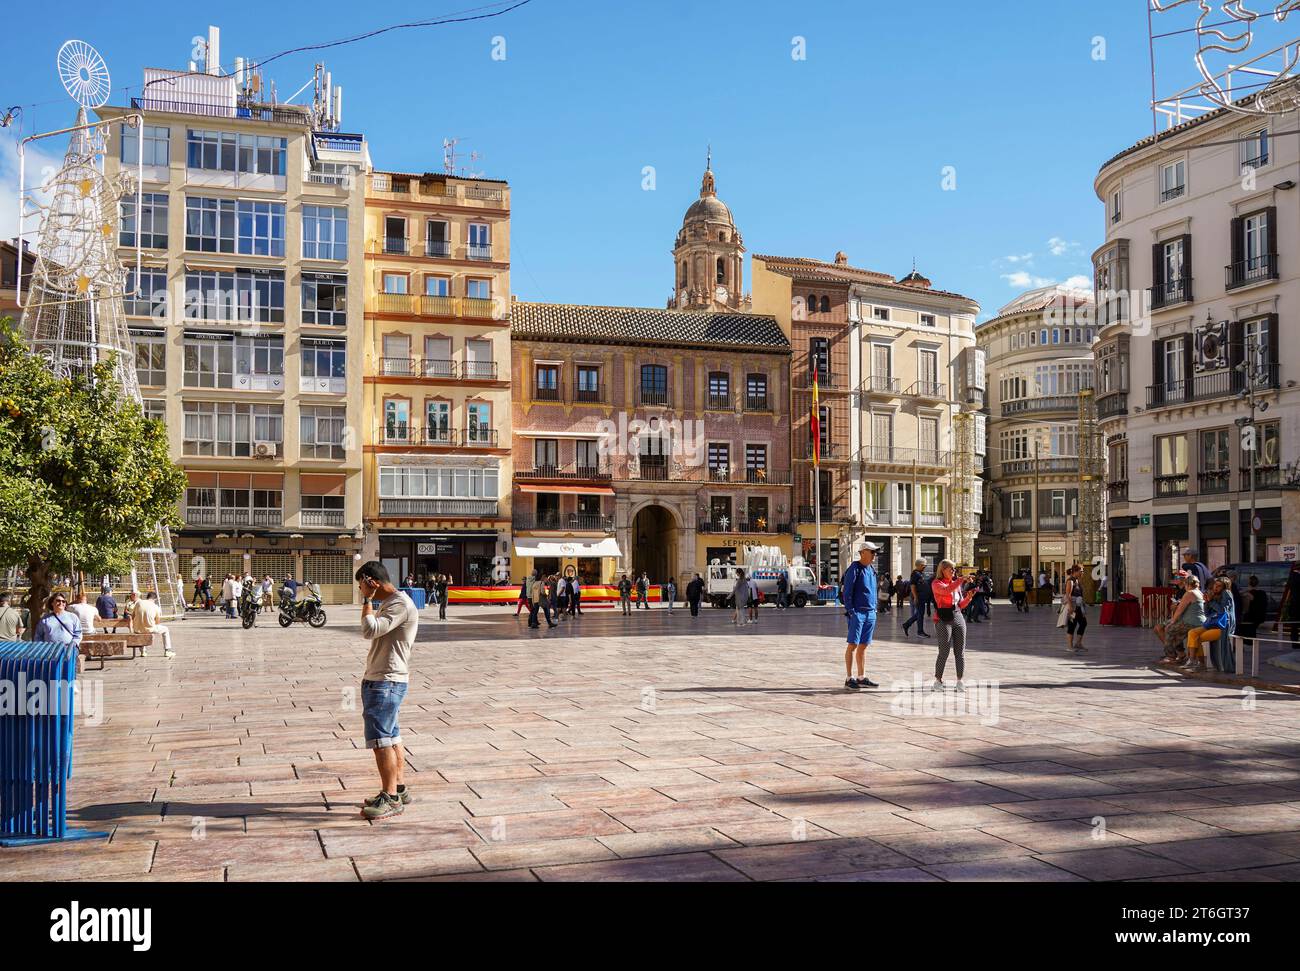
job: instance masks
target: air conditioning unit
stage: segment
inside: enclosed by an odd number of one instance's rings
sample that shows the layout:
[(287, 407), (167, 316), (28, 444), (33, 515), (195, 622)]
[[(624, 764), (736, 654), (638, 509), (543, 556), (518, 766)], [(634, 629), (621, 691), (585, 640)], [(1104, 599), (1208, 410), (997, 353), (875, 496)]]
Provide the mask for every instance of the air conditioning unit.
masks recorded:
[(253, 456), (257, 458), (273, 458), (277, 455), (278, 447), (278, 443), (270, 441), (258, 441), (253, 443)]

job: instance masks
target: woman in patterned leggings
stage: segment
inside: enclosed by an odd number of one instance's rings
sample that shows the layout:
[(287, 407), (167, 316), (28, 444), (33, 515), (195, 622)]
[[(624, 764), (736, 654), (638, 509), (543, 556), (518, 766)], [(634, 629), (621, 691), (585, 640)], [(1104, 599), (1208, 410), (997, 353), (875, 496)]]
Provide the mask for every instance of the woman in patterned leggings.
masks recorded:
[(945, 559), (940, 564), (931, 586), (935, 609), (934, 619), (938, 630), (938, 654), (935, 670), (935, 680), (931, 690), (942, 691), (944, 687), (943, 678), (950, 649), (954, 656), (957, 676), (956, 691), (964, 691), (964, 652), (966, 633), (966, 623), (962, 612), (972, 601), (976, 588), (973, 584), (962, 598), (964, 580), (956, 574), (956, 566), (952, 561)]

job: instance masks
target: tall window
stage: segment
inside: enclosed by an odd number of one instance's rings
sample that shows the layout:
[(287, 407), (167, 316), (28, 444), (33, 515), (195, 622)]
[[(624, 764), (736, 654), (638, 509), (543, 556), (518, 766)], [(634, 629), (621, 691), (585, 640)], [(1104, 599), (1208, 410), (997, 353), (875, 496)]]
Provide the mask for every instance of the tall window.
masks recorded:
[(645, 404), (666, 404), (668, 400), (667, 367), (663, 365), (642, 365), (640, 369), (640, 386), (641, 402)]
[(431, 400), (426, 403), (426, 443), (449, 443), (451, 439), (451, 403), (444, 400)]
[(410, 402), (405, 399), (386, 399), (384, 403), (384, 430), (385, 440), (389, 442), (403, 442), (408, 439), (410, 430)]
[(768, 478), (768, 447), (764, 444), (746, 444), (745, 449), (746, 477), (749, 482), (766, 482)]
[(168, 225), (169, 202), (167, 193), (142, 193), (139, 219), (136, 215), (135, 194), (124, 195), (120, 202), (120, 221), (119, 246), (134, 247), (138, 236), (141, 248), (164, 249), (168, 246)]
[(715, 371), (708, 374), (708, 404), (710, 408), (726, 408), (730, 406), (730, 393), (729, 376), (728, 372)]
[(490, 225), (486, 223), (468, 223), (468, 256), (472, 259), (490, 259), (492, 255)]
[(829, 338), (814, 337), (809, 340), (809, 353), (810, 381), (815, 374), (819, 384), (824, 385), (828, 383), (829, 377)]
[(253, 255), (283, 257), (285, 253), (285, 203), (239, 200), (237, 207), (238, 230), (237, 243), (237, 252), (244, 255)]
[(130, 334), (134, 348), (137, 379), (142, 386), (166, 386), (166, 366), (165, 362), (166, 338), (164, 332), (156, 331), (132, 330)]
[(309, 324), (340, 326), (346, 325), (347, 307), (347, 274), (320, 274), (303, 272), (301, 285), (302, 323)]
[(168, 317), (167, 272), (162, 268), (142, 267), (138, 279), (133, 266), (127, 268), (125, 285), (124, 312), (132, 316), (146, 316), (164, 320)]
[(470, 443), (485, 444), (492, 444), (492, 434), (490, 410), (490, 404), (483, 402), (476, 402), (466, 404), (467, 423), (466, 434), (466, 441)]
[(1268, 164), (1269, 160), (1269, 130), (1265, 127), (1247, 133), (1241, 140), (1241, 161), (1243, 166), (1258, 168)]
[(766, 374), (758, 373), (749, 373), (746, 380), (746, 410), (766, 410), (768, 406), (768, 380)]
[(341, 460), (345, 458), (344, 429), (346, 422), (346, 407), (304, 406), (300, 410), (300, 439), (301, 457), (305, 459), (334, 459)]
[(136, 128), (123, 124), (120, 129), (121, 160), (124, 165), (136, 165), (139, 161), (145, 165), (160, 166), (168, 166), (170, 161), (170, 128), (163, 126), (144, 125)]
[(559, 400), (559, 378), (560, 366), (555, 364), (537, 364), (535, 371), (535, 397), (539, 400)]
[(263, 442), (278, 444), (283, 442), (283, 406), (278, 404), (249, 405), (226, 402), (199, 402), (185, 401), (183, 405), (183, 454), (201, 456), (251, 457), (254, 443)]
[(583, 439), (575, 442), (575, 463), (578, 471), (595, 472), (600, 468), (599, 441)]
[(578, 365), (576, 369), (577, 381), (577, 401), (600, 401), (600, 374), (599, 367), (595, 365)]
[(559, 468), (559, 444), (557, 439), (537, 439), (534, 443), (534, 465), (536, 469), (553, 471)]
[(186, 295), (185, 318), (191, 319), (280, 323), (284, 322), (284, 271), (241, 268), (233, 271), (215, 271), (203, 270), (187, 271), (185, 278)]
[(431, 220), (426, 221), (426, 256), (435, 257), (445, 257), (450, 255), (450, 248), (449, 225), (445, 220)]
[(719, 481), (725, 481), (729, 478), (730, 466), (730, 444), (723, 442), (709, 442), (707, 449), (707, 458), (710, 478)]
[(1156, 437), (1156, 473), (1157, 477), (1176, 476), (1186, 476), (1188, 467), (1187, 440), (1185, 434)]
[(1161, 166), (1160, 173), (1160, 198), (1163, 203), (1184, 195), (1186, 188), (1186, 183), (1185, 179), (1186, 169), (1184, 160), (1178, 160)]
[(303, 259), (346, 260), (348, 247), (347, 208), (304, 205), (303, 210)]

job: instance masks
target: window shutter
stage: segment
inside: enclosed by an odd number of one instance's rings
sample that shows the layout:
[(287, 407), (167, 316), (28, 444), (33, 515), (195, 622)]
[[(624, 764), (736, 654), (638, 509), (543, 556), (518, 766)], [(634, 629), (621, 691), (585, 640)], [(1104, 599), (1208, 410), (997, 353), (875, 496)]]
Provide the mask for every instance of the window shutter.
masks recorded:
[(1165, 281), (1164, 276), (1164, 261), (1163, 244), (1157, 243), (1152, 246), (1153, 286), (1157, 294), (1163, 289)]
[(1185, 234), (1181, 237), (1183, 242), (1183, 257), (1182, 272), (1184, 291), (1183, 298), (1188, 301), (1192, 301), (1193, 265), (1192, 238), (1190, 234)]
[(1193, 388), (1195, 335), (1186, 333), (1182, 338), (1184, 360), (1183, 365), (1183, 375), (1181, 400), (1190, 400)]
[(1152, 351), (1152, 383), (1158, 396), (1161, 394), (1160, 386), (1164, 383), (1164, 341), (1153, 341), (1151, 345)]
[[(1229, 324), (1229, 364), (1233, 369), (1244, 361), (1244, 323), (1239, 320), (1232, 320)], [(1234, 388), (1236, 386), (1234, 378)]]
[(1270, 365), (1276, 366), (1279, 361), (1279, 343), (1280, 339), (1279, 314), (1268, 314), (1269, 340), (1267, 354), (1267, 360)]
[(1241, 273), (1240, 264), (1244, 258), (1244, 217), (1234, 217), (1230, 224), (1230, 260), (1233, 265), (1232, 271), (1233, 275)]
[(1267, 255), (1271, 261), (1270, 276), (1275, 277), (1279, 275), (1280, 266), (1277, 258), (1278, 248), (1277, 225), (1277, 207), (1270, 207), (1266, 209), (1267, 227)]

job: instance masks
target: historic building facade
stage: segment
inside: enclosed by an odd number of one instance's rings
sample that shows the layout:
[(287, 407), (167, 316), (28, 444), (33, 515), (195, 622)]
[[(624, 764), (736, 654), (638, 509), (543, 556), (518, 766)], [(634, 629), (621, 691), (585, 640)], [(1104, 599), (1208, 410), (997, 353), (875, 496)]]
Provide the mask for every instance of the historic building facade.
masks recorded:
[(1067, 567), (1078, 560), (1079, 458), (1080, 391), (1093, 388), (1093, 295), (1054, 286), (1029, 291), (1000, 309), (996, 317), (977, 326), (976, 337), (986, 363), (989, 444), (982, 523), (976, 546), (976, 564), (990, 569), (1002, 580), (1021, 568), (1063, 577)]
[(515, 410), (514, 574), (517, 580), (535, 568), (552, 573), (573, 565), (588, 583), (616, 581), (618, 574), (645, 571), (656, 584), (673, 575), (680, 588), (711, 560), (740, 561), (745, 545), (778, 546), (790, 554), (789, 343), (773, 318), (740, 313), (517, 303), (512, 310), (512, 366), (516, 377)]
[(385, 563), (395, 577), (449, 574), (458, 585), (486, 585), (506, 576), (509, 553), (511, 461), (510, 268), (510, 189), (503, 181), (442, 175), (373, 172), (367, 182), (364, 435), (366, 482), (366, 554)]
[[(1098, 410), (1108, 455), (1111, 590), (1116, 592), (1169, 581), (1181, 547), (1197, 547), (1207, 565), (1280, 558), (1282, 544), (1300, 541), (1296, 523), (1281, 516), (1288, 467), (1300, 454), (1300, 424), (1288, 419), (1300, 406), (1300, 341), (1288, 338), (1300, 308), (1300, 149), (1295, 139), (1273, 136), (1293, 120), (1252, 118), (1221, 108), (1137, 143), (1102, 165), (1093, 186), (1104, 207), (1105, 242), (1094, 253), (1098, 338), (1095, 349)], [(1240, 425), (1248, 423), (1255, 403), (1253, 448)]]
[[(851, 266), (841, 252), (832, 263), (808, 258), (755, 255), (752, 261), (753, 309), (774, 315), (792, 343), (791, 406), (795, 522), (805, 556), (813, 554), (815, 506), (821, 504), (823, 577), (836, 579), (849, 559), (853, 542), (865, 537), (885, 546), (881, 570), (907, 574), (914, 559), (923, 555), (934, 565), (953, 548), (953, 521), (950, 495), (954, 477), (954, 418), (982, 407), (983, 371), (975, 346), (974, 321), (980, 307), (968, 297), (936, 289), (916, 270), (902, 278)], [(820, 461), (814, 478), (811, 426), (814, 376), (817, 384)], [(982, 421), (972, 447), (983, 448)]]
[[(257, 104), (238, 75), (194, 74), (146, 70), (148, 96), (128, 107), (99, 110), (109, 120), (142, 111), (144, 125), (117, 124), (105, 165), (108, 176), (144, 170), (140, 211), (133, 195), (124, 198), (116, 233), (128, 272), (126, 305), (146, 411), (167, 423), (173, 457), (190, 479), (174, 541), (187, 577), (201, 573), (217, 582), (228, 572), (295, 576), (318, 582), (327, 601), (352, 601), (354, 560), (362, 540), (362, 443), (344, 430), (361, 425), (362, 301), (363, 271), (363, 177), (370, 164), (364, 137), (316, 127), (319, 116), (303, 106)], [(135, 268), (137, 244), (142, 252), (140, 273)]]

